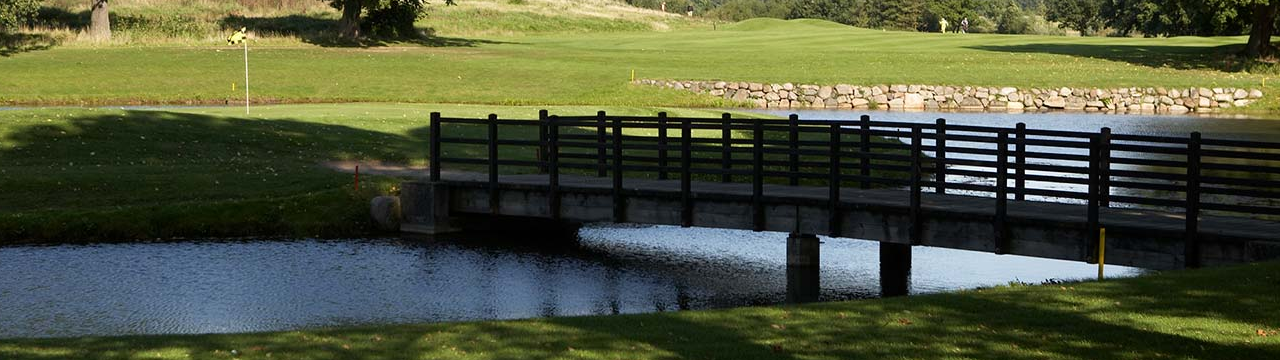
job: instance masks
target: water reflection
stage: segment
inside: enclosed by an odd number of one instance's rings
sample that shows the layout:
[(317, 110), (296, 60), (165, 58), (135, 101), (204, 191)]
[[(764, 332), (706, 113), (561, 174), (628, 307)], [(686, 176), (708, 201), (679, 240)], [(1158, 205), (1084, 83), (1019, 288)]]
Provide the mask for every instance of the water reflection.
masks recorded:
[[(449, 240), (410, 239), (243, 241), (0, 247), (0, 321), (0, 337), (57, 336), (260, 331), (357, 324), (378, 324), (666, 311), (782, 303), (788, 299), (784, 234), (706, 229), (601, 226), (585, 228), (578, 246), (546, 249), (522, 238), (501, 242), (467, 236)], [(911, 292), (922, 293), (1004, 284), (1010, 281), (1037, 282), (1052, 278), (1089, 278), (1095, 268), (1081, 263), (916, 247)], [(877, 243), (845, 239), (823, 239), (819, 299), (825, 301), (873, 297), (879, 294)], [(1115, 276), (1135, 275), (1140, 270), (1109, 266)]]

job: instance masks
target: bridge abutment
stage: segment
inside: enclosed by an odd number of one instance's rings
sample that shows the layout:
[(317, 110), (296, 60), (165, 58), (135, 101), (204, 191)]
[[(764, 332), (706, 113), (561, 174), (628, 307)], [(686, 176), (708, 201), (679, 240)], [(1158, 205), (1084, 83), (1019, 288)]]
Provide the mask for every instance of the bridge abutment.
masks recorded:
[(402, 211), (402, 218), (400, 230), (407, 233), (433, 235), (460, 231), (461, 229), (455, 225), (450, 217), (449, 186), (436, 182), (406, 181), (401, 184), (401, 190), (400, 199)]
[(787, 281), (787, 303), (801, 303), (818, 301), (820, 293), (820, 242), (817, 236), (812, 234), (791, 233), (786, 240), (787, 248), (787, 267), (786, 271)]
[(912, 246), (907, 244), (880, 242), (879, 247), (881, 297), (888, 297), (908, 295), (909, 291), (911, 265), (912, 261)]

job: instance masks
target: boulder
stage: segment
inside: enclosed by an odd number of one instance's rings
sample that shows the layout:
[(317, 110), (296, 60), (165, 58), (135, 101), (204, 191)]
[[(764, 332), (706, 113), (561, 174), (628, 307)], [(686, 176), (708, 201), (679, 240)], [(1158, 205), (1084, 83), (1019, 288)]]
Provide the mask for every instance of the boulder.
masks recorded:
[(925, 103), (923, 97), (918, 94), (914, 93), (909, 93), (903, 98), (903, 102), (902, 106), (907, 109), (922, 109), (925, 107)]
[(1253, 89), (1249, 91), (1248, 98), (1251, 99), (1258, 99), (1263, 97), (1263, 92), (1257, 89)]
[(1235, 100), (1233, 103), (1234, 106), (1239, 107), (1247, 106), (1250, 102), (1249, 100), (1245, 99), (1241, 99), (1239, 100)]
[(748, 89), (754, 92), (755, 91), (759, 91), (763, 90), (763, 84), (759, 83), (749, 83), (748, 85)]
[(767, 101), (775, 102), (781, 99), (781, 98), (777, 93), (769, 92), (771, 93), (766, 93), (764, 97)]
[(1232, 94), (1220, 93), (1215, 93), (1213, 97), (1214, 102), (1215, 101), (1222, 102), (1227, 102), (1235, 100), (1233, 99)]
[(874, 102), (878, 104), (887, 104), (889, 101), (887, 96), (883, 94), (878, 95), (874, 96)]
[(1213, 103), (1212, 100), (1206, 97), (1199, 97), (1197, 104), (1197, 107), (1202, 108), (1207, 108), (1211, 107)]
[(791, 91), (795, 89), (794, 84), (790, 83), (783, 83), (782, 86), (784, 90)]
[(400, 226), (401, 210), (399, 197), (393, 196), (380, 196), (373, 198), (370, 202), (370, 214), (373, 221), (380, 230), (387, 231), (394, 231), (398, 230)]
[(1058, 96), (1052, 96), (1043, 101), (1043, 106), (1051, 108), (1056, 108), (1060, 109), (1065, 107), (1067, 103), (1066, 99), (1062, 97)]
[(732, 99), (736, 101), (746, 101), (749, 97), (749, 91), (743, 90), (739, 90), (734, 92)]
[(1065, 106), (1063, 108), (1067, 110), (1083, 110), (1087, 106), (1087, 102), (1083, 97), (1074, 96), (1067, 99)]
[(977, 111), (985, 110), (985, 106), (978, 98), (969, 97), (959, 102), (959, 106), (962, 110)]
[(1025, 107), (1023, 103), (1018, 101), (1011, 101), (1006, 104), (1006, 108), (1010, 110), (1020, 110), (1025, 108), (1023, 107)]
[(856, 107), (867, 107), (869, 103), (869, 101), (865, 99), (861, 98), (855, 98), (850, 101), (851, 106)]
[(1017, 89), (1012, 87), (1002, 87), (999, 92), (1001, 95), (1008, 96), (1017, 92)]
[(819, 97), (824, 99), (831, 98), (832, 95), (834, 90), (833, 87), (829, 86), (822, 86), (818, 91), (818, 95)]
[(1069, 88), (1065, 87), (1061, 87), (1058, 91), (1059, 96), (1068, 97), (1072, 95), (1073, 94), (1073, 90)]
[(1106, 104), (1102, 101), (1096, 100), (1086, 101), (1085, 106), (1090, 107), (1101, 108), (1106, 107)]
[(1234, 91), (1233, 96), (1236, 99), (1244, 99), (1248, 98), (1248, 94), (1249, 95), (1247, 91), (1243, 89), (1238, 89)]
[(725, 92), (724, 90), (711, 90), (709, 93), (710, 95), (715, 96), (722, 96), (726, 93)]
[(1190, 109), (1184, 106), (1180, 105), (1173, 105), (1169, 107), (1169, 112), (1174, 113), (1185, 113), (1190, 111)]
[(896, 99), (889, 100), (888, 103), (889, 108), (895, 110), (904, 109), (904, 100), (901, 98), (894, 98)]
[(725, 89), (726, 85), (727, 85), (726, 82), (720, 81), (716, 82), (715, 82), (713, 86), (714, 89)]
[(841, 84), (835, 86), (836, 93), (842, 95), (850, 95), (854, 93), (854, 89), (851, 85)]
[(1173, 105), (1174, 103), (1174, 99), (1168, 96), (1162, 96), (1159, 98), (1160, 104), (1167, 105)]

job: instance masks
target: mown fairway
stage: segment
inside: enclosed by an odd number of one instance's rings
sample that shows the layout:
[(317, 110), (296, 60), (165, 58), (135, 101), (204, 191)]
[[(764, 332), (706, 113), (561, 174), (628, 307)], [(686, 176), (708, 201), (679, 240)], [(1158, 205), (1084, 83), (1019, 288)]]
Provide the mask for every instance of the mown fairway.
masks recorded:
[[(1204, 86), (1260, 87), (1265, 76), (1219, 71), (1229, 65), (1222, 56), (1244, 42), (1244, 38), (1083, 38), (1003, 35), (910, 33), (859, 29), (822, 21), (757, 19), (710, 29), (576, 33), (504, 37), (448, 38), (437, 47), (403, 46), (360, 48), (320, 47), (311, 45), (251, 47), (251, 86), (256, 99), (300, 102), (395, 101), (515, 105), (712, 106), (725, 105), (711, 98), (627, 85), (633, 69), (640, 78), (719, 79), (771, 82), (850, 83), (858, 84), (909, 83), (1008, 86)], [(242, 66), (240, 49), (208, 41), (182, 46), (130, 47), (69, 47), (21, 53), (0, 59), (0, 100), (11, 104), (169, 102), (233, 102), (242, 96)]]

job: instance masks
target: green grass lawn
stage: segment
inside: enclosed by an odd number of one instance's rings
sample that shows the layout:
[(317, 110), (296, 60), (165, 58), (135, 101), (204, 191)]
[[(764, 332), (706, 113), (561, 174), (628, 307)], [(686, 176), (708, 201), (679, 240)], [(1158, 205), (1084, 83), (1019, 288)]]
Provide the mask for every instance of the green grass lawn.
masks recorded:
[(1100, 282), (1004, 287), (911, 297), (791, 306), (777, 306), (635, 315), (577, 317), (414, 325), (398, 325), (241, 334), (105, 337), (0, 340), (0, 358), (17, 360), (62, 358), (95, 359), (1032, 359), (1274, 359), (1280, 357), (1280, 269), (1278, 262), (1168, 273)]
[[(0, 111), (0, 188), (4, 189), (4, 201), (0, 201), (0, 244), (22, 241), (123, 241), (146, 238), (286, 235), (295, 236), (349, 236), (368, 232), (367, 200), (374, 195), (393, 193), (398, 179), (365, 176), (363, 192), (354, 192), (353, 176), (321, 166), (324, 162), (341, 160), (374, 161), (414, 165), (426, 164), (428, 114), (438, 110), (447, 116), (481, 118), (492, 112), (503, 118), (536, 119), (539, 107), (519, 107), (419, 104), (320, 104), (255, 107), (248, 118), (239, 107), (176, 109), (168, 111), (57, 108), (53, 109)], [(658, 108), (555, 106), (546, 108), (556, 115), (587, 115), (602, 109), (617, 115), (652, 115), (665, 110), (673, 116), (717, 117), (719, 112)], [(484, 137), (482, 128), (458, 125), (444, 128), (462, 136)], [(504, 132), (503, 136), (536, 139), (536, 126)], [(446, 148), (445, 155), (481, 156), (483, 148)], [(507, 151), (504, 156), (533, 160), (533, 151)]]
[[(1243, 37), (1147, 39), (1137, 38), (1086, 38), (977, 34), (962, 35), (867, 30), (813, 20), (788, 21), (759, 19), (709, 29), (698, 27), (667, 31), (620, 31), (453, 38), (448, 46), (394, 46), (363, 48), (322, 47), (305, 44), (251, 48), (251, 90), (260, 101), (317, 102), (384, 101), (507, 105), (724, 106), (723, 100), (681, 92), (627, 85), (633, 69), (639, 78), (726, 79), (746, 81), (873, 84), (890, 83), (1032, 86), (1202, 86), (1260, 87), (1266, 76), (1220, 70), (1228, 66), (1223, 56), (1244, 42)], [(241, 51), (208, 41), (164, 46), (55, 47), (49, 50), (24, 52), (0, 59), (1, 102), (13, 104), (113, 104), (137, 102), (234, 102), (243, 96)]]

